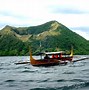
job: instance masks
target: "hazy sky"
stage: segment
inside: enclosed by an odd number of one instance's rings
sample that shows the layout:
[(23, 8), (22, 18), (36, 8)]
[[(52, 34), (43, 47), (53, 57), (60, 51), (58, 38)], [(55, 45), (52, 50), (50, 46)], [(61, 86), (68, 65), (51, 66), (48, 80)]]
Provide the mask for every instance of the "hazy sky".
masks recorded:
[(18, 27), (23, 26), (23, 27), (39, 25), (49, 21), (55, 20), (63, 24), (72, 30), (76, 32), (87, 39), (88, 41), (89, 39), (89, 0), (0, 0), (0, 29), (4, 27), (5, 25), (16, 26)]

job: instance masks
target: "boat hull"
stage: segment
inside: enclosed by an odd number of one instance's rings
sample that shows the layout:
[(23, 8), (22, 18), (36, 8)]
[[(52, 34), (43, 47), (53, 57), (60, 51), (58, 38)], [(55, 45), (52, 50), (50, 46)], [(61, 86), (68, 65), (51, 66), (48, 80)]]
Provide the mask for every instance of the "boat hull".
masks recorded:
[(48, 63), (41, 63), (31, 64), (34, 66), (47, 66), (45, 67), (49, 66), (52, 66), (59, 65), (59, 63), (53, 63), (55, 62), (51, 63), (50, 62)]
[(67, 62), (56, 59), (48, 59), (36, 60), (33, 58), (29, 60), (31, 61), (31, 63), (30, 61), (31, 65), (36, 66), (53, 66), (62, 64), (66, 65), (67, 63)]
[[(37, 60), (33, 58), (31, 52), (30, 53), (30, 61), (31, 65), (36, 66), (51, 66), (63, 64), (67, 64), (67, 61), (65, 57), (63, 58), (48, 58), (44, 59), (46, 58), (38, 60)], [(71, 60), (73, 59), (67, 58), (69, 61), (69, 59)]]

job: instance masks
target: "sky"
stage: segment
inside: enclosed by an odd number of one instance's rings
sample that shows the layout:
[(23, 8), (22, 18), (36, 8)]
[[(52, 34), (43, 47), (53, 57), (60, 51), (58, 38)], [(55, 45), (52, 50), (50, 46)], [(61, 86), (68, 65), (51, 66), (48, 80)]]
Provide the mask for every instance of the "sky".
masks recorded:
[(77, 33), (86, 39), (89, 40), (89, 0), (0, 0), (0, 29), (4, 28), (7, 24), (8, 25), (16, 27), (24, 27), (40, 25), (49, 21), (55, 20), (59, 22), (60, 23), (61, 23), (73, 31)]

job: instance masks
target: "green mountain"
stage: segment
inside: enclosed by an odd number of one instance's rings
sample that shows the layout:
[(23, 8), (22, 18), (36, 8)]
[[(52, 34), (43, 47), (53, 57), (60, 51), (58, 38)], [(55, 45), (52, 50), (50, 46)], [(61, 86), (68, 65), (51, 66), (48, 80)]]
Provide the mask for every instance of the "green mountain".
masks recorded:
[[(48, 50), (49, 51), (56, 51), (57, 49), (60, 50), (65, 50), (69, 51), (71, 47), (71, 44), (74, 48), (74, 54), (89, 54), (89, 41), (88, 41), (79, 35), (67, 28), (67, 27), (56, 21), (51, 21), (49, 22), (48, 22), (44, 24), (38, 26), (26, 27), (17, 27), (19, 28), (13, 27), (8, 25), (6, 26), (1, 30), (0, 31), (0, 53), (1, 57), (3, 55), (29, 55), (29, 48), (30, 46), (32, 50), (34, 54), (35, 54), (41, 50), (42, 51)], [(40, 49), (40, 42), (42, 47)]]

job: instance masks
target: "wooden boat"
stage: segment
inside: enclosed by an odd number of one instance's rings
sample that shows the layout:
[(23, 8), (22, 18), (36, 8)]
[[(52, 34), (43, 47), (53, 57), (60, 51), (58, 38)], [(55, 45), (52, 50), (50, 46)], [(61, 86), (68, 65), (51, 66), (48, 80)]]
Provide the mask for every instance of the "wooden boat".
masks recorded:
[[(30, 53), (30, 62), (27, 61), (15, 63), (16, 65), (19, 64), (30, 64), (34, 66), (48, 66), (59, 65), (63, 64), (64, 65), (68, 63), (68, 61), (75, 63), (73, 62), (83, 61), (81, 60), (89, 59), (89, 57), (82, 58), (77, 60), (73, 60), (73, 49), (71, 49), (71, 54), (70, 55), (66, 55), (64, 51), (56, 52), (51, 52), (39, 53), (41, 54), (45, 54), (45, 56), (43, 59), (41, 56), (41, 59), (34, 59), (31, 52)], [(49, 55), (52, 57), (47, 56)]]
[[(31, 51), (30, 54), (30, 63), (34, 66), (49, 66), (63, 64), (67, 64), (68, 60), (69, 61), (71, 62), (73, 58), (73, 48), (71, 48), (71, 54), (70, 55), (66, 55), (64, 51), (56, 52), (49, 52), (41, 53), (41, 59), (38, 59), (38, 60), (34, 58), (33, 57)], [(42, 58), (42, 54), (46, 55), (44, 56), (46, 57)]]
[[(41, 57), (42, 58), (38, 59), (33, 58), (32, 53), (31, 51), (30, 54), (30, 62), (27, 62), (29, 61), (14, 63), (17, 64), (30, 64), (34, 66), (50, 66), (62, 64), (66, 64), (69, 62), (67, 61), (72, 61), (73, 57), (73, 50), (71, 50), (71, 54), (70, 55), (66, 55), (64, 51), (56, 52), (50, 52), (40, 53)], [(43, 58), (42, 55), (45, 55)]]
[(65, 56), (64, 58), (64, 54), (62, 57), (62, 55), (64, 51), (59, 51), (61, 52), (46, 52), (42, 54), (45, 54), (45, 58), (44, 56), (43, 59), (41, 55), (41, 59), (37, 59), (33, 58), (31, 51), (30, 54), (30, 61), (31, 65), (36, 66), (50, 66), (62, 64), (66, 64), (69, 62), (67, 61), (72, 61), (73, 57), (73, 53), (71, 52), (70, 56)]

